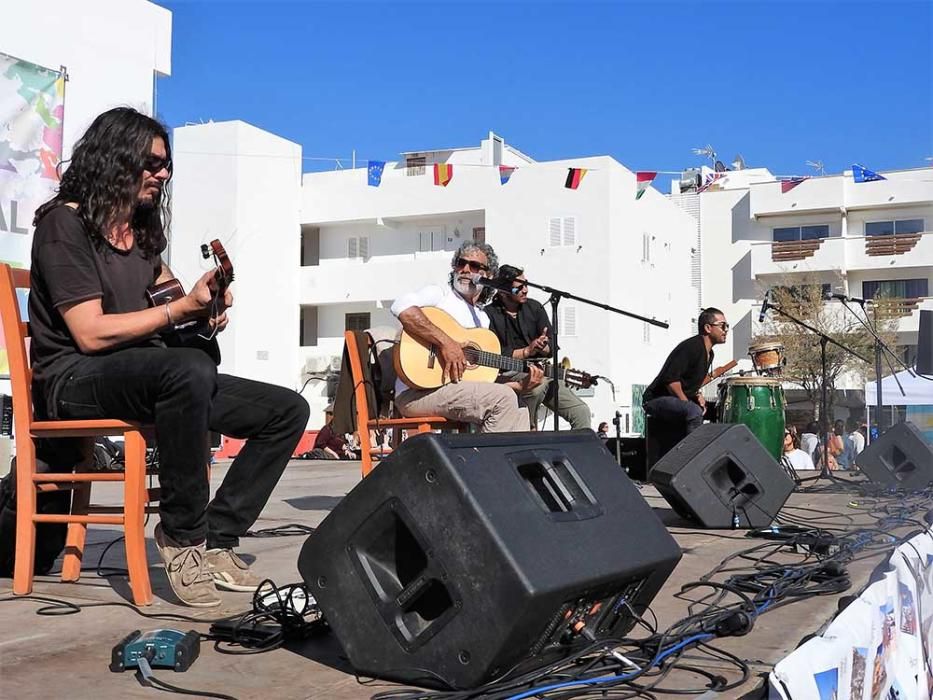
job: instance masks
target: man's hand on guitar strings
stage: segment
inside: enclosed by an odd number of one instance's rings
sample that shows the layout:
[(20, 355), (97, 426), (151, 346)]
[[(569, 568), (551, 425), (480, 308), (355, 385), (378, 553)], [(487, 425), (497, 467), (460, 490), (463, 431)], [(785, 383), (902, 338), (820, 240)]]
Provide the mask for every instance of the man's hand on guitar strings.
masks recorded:
[(541, 384), (544, 378), (544, 370), (536, 364), (530, 362), (527, 366), (528, 372), (524, 377), (522, 381), (522, 388), (523, 392), (533, 389)]
[(442, 345), (439, 350), (439, 358), (443, 371), (443, 376), (448, 378), (453, 383), (457, 383), (462, 379), (466, 366), (466, 360), (462, 345), (452, 339)]

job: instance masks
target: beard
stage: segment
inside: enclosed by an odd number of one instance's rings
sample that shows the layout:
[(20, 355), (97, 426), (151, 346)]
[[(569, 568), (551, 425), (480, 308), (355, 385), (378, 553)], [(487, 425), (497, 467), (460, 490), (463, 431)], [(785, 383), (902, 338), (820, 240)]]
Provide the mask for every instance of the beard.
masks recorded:
[(470, 278), (465, 278), (455, 277), (452, 283), (453, 288), (464, 297), (470, 297), (476, 292), (476, 287)]

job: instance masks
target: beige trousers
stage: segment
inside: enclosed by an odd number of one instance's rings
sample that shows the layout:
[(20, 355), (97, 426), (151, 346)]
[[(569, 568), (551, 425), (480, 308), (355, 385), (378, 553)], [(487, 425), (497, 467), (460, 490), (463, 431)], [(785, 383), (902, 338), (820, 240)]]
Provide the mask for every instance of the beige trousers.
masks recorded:
[(504, 432), (525, 431), (529, 430), (529, 418), (527, 409), (519, 405), (516, 392), (503, 384), (462, 381), (455, 384), (448, 384), (437, 389), (423, 390), (408, 389), (396, 397), (395, 404), (402, 416), (411, 417), (437, 415), (456, 421), (474, 424), (479, 427), (480, 432)]

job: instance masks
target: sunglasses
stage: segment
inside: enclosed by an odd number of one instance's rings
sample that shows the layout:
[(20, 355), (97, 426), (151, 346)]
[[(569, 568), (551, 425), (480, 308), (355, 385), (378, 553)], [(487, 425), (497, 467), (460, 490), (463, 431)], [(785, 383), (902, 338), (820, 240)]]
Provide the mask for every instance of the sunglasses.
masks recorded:
[(457, 259), (454, 267), (459, 270), (466, 266), (468, 266), (471, 271), (475, 273), (488, 271), (490, 267), (477, 261), (464, 259), (463, 257)]
[(153, 155), (148, 155), (143, 163), (144, 169), (154, 175), (164, 169), (168, 170), (170, 173), (172, 170), (172, 163), (171, 159), (158, 157)]
[(709, 324), (708, 325), (712, 326), (716, 326), (720, 327), (725, 331), (729, 330), (730, 326), (731, 325), (727, 322), (718, 322)]
[(512, 294), (516, 294), (520, 293), (524, 289), (528, 289), (528, 283), (524, 282), (517, 281), (512, 284), (511, 290), (510, 290)]

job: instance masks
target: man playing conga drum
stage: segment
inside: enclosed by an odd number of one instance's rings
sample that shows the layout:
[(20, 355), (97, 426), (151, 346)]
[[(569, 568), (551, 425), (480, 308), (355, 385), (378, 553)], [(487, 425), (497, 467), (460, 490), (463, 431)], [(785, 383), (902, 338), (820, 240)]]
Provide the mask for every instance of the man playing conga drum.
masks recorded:
[(727, 338), (729, 327), (721, 310), (710, 307), (702, 311), (698, 320), (698, 334), (683, 341), (675, 347), (666, 360), (659, 374), (644, 392), (643, 403), (646, 412), (656, 420), (684, 430), (689, 433), (702, 425), (705, 408), (705, 402), (699, 391), (709, 375), (713, 360), (713, 346), (724, 343)]

